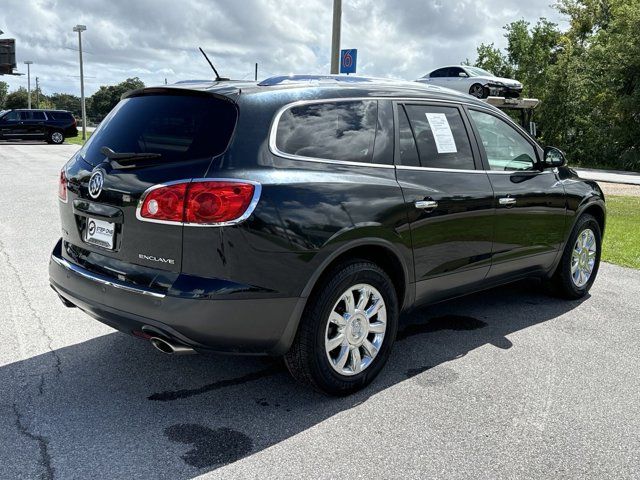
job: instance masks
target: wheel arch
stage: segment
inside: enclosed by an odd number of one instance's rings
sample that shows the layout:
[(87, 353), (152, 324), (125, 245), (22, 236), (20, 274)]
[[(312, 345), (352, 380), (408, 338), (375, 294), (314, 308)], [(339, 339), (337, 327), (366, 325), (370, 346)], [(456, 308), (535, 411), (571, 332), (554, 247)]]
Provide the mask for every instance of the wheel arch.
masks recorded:
[(299, 302), (289, 320), (288, 325), (273, 353), (282, 354), (288, 351), (295, 337), (301, 319), (308, 300), (321, 285), (323, 280), (333, 267), (352, 258), (360, 258), (372, 261), (381, 267), (391, 279), (397, 294), (399, 306), (401, 311), (410, 307), (414, 301), (415, 295), (413, 288), (413, 263), (404, 258), (399, 249), (390, 242), (379, 238), (364, 238), (348, 243), (333, 251), (323, 259), (301, 293)]

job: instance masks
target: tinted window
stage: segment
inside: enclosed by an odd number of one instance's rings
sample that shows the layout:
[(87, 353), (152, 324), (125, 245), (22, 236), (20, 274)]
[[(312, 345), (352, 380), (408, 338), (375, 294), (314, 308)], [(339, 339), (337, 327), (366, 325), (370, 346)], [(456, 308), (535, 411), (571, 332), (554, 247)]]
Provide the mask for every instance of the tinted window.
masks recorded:
[(278, 150), (293, 155), (325, 159), (359, 162), (370, 162), (372, 157), (377, 121), (377, 101), (348, 101), (302, 105), (286, 110), (280, 119), (277, 130), (276, 143)]
[(63, 120), (72, 121), (72, 116), (70, 113), (66, 112), (52, 111), (47, 111), (47, 116), (55, 120)]
[(19, 113), (21, 112), (14, 111), (10, 111), (4, 118), (5, 120), (10, 121), (15, 121), (19, 120)]
[(399, 149), (400, 165), (419, 166), (420, 164), (416, 145), (412, 130), (403, 107), (398, 107)]
[(536, 163), (536, 156), (534, 147), (516, 130), (506, 122), (490, 114), (474, 110), (469, 110), (478, 132), (486, 153), (489, 165), (491, 170), (534, 170)]
[(463, 69), (460, 67), (451, 67), (448, 72), (448, 76), (453, 77), (458, 77), (460, 73), (465, 73)]
[(419, 154), (420, 162), (423, 167), (470, 170), (475, 168), (469, 138), (459, 110), (454, 107), (426, 106), (418, 105), (407, 105), (406, 107), (408, 117), (412, 127)]
[(447, 70), (446, 68), (442, 68), (432, 72), (430, 75), (431, 78), (435, 78), (446, 77), (447, 75)]
[(160, 153), (163, 161), (176, 161), (212, 157), (224, 152), (234, 129), (236, 118), (236, 110), (230, 103), (210, 97), (200, 96), (168, 95), (148, 95), (122, 100), (101, 123), (80, 152), (83, 157), (92, 163), (101, 161), (105, 157), (100, 151), (101, 147), (106, 146), (117, 152)]
[(46, 120), (46, 116), (45, 116), (44, 112), (36, 111), (32, 111), (34, 112), (30, 112), (30, 119), (35, 120)]

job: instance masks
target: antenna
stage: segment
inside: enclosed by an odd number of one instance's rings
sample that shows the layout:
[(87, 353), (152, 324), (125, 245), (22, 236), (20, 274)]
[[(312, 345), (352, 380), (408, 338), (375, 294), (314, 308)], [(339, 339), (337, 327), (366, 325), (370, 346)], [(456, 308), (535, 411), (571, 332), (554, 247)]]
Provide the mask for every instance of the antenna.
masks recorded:
[(228, 78), (224, 78), (219, 76), (218, 72), (204, 51), (201, 47), (198, 47), (200, 51), (210, 65), (216, 76), (215, 81), (218, 81), (229, 80)]

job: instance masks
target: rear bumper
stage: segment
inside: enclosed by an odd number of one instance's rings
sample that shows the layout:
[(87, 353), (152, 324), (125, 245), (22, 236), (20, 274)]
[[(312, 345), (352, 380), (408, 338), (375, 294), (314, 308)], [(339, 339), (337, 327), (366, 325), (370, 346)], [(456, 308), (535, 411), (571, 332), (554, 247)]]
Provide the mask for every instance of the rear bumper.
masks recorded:
[(60, 295), (94, 318), (125, 333), (150, 329), (166, 337), (189, 346), (197, 350), (233, 353), (281, 355), (287, 351), (293, 339), (301, 311), (304, 305), (303, 299), (277, 296), (257, 298), (229, 299), (194, 299), (173, 290), (171, 295), (157, 291), (143, 288), (94, 273), (68, 261), (61, 255), (61, 242), (58, 242), (52, 253), (49, 265), (50, 285)]

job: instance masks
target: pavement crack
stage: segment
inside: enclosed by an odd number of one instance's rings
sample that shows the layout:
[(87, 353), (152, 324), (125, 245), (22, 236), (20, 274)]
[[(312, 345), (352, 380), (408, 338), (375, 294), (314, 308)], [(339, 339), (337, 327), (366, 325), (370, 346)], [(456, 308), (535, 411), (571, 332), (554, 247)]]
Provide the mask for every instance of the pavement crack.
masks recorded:
[(54, 469), (52, 465), (52, 458), (49, 452), (49, 440), (44, 436), (31, 432), (25, 424), (24, 419), (19, 410), (16, 404), (13, 404), (13, 408), (16, 419), (15, 423), (18, 430), (22, 435), (33, 441), (37, 442), (40, 453), (39, 465), (43, 468), (41, 478), (45, 480), (54, 480)]
[[(0, 254), (6, 258), (6, 264), (14, 275), (16, 280), (15, 284), (18, 288), (21, 295), (24, 299), (27, 309), (31, 312), (32, 316), (36, 321), (36, 326), (41, 332), (47, 343), (47, 347), (54, 360), (54, 368), (57, 376), (62, 375), (61, 364), (61, 359), (59, 355), (53, 347), (53, 339), (46, 330), (43, 320), (36, 309), (33, 306), (27, 291), (23, 283), (22, 278), (17, 268), (13, 263), (10, 257), (6, 251), (6, 246), (0, 239)], [(44, 384), (42, 380), (39, 387), (40, 394), (43, 394)]]

